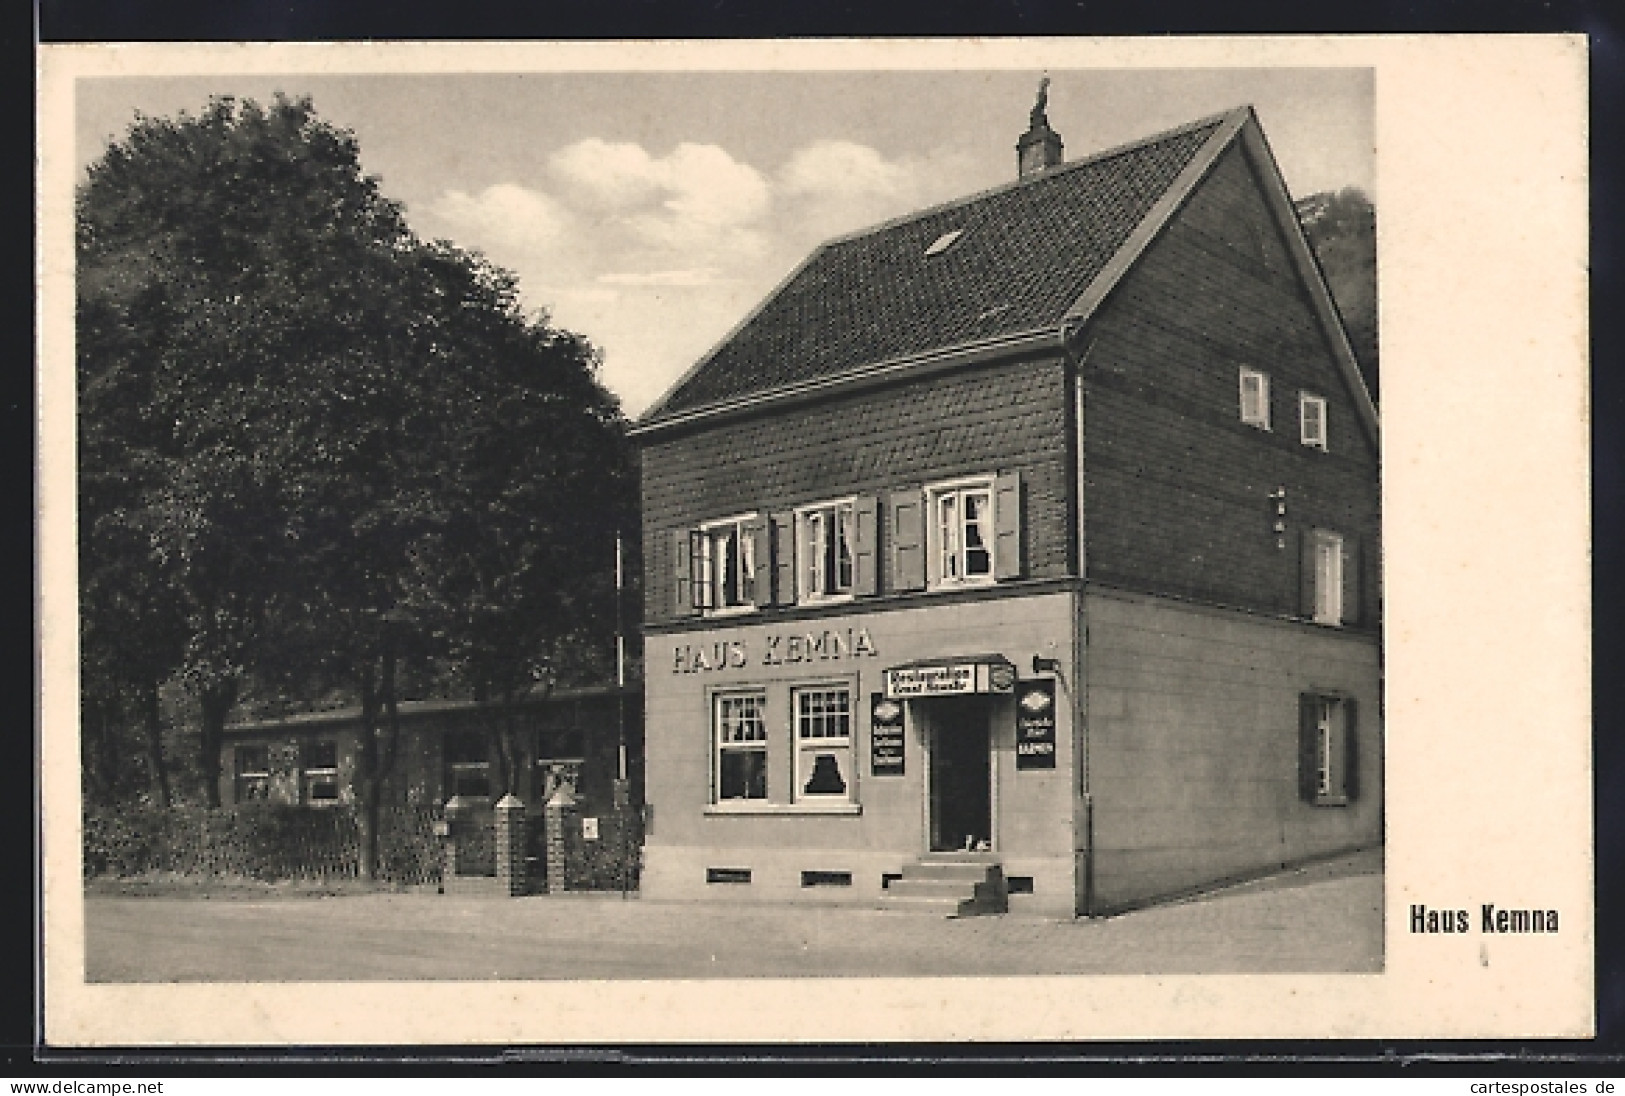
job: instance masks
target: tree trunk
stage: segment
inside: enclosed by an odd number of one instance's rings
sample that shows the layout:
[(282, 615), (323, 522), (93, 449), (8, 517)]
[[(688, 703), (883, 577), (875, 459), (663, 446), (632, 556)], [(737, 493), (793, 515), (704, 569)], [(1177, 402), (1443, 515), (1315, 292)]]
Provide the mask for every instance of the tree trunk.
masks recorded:
[(119, 773), (117, 743), (112, 725), (115, 715), (110, 711), (112, 703), (103, 696), (86, 696), (82, 710), (82, 762), (87, 798), (94, 802), (109, 803), (116, 797)]
[(234, 679), (205, 685), (201, 693), (200, 764), (205, 802), (209, 808), (221, 807), (220, 787), (221, 757), (224, 724), (237, 695), (237, 683)]
[(365, 880), (376, 880), (378, 868), (378, 823), (381, 792), (381, 779), (378, 734), (378, 693), (370, 657), (360, 676), (361, 723), (357, 754), (356, 793), (356, 816), (358, 836), (358, 875)]
[(378, 879), (381, 805), (387, 776), (393, 767), (399, 740), (399, 722), (396, 689), (396, 656), (391, 630), (387, 625), (383, 635), (380, 673), (375, 681), (370, 657), (361, 675), (361, 730), (358, 754), (357, 803), (358, 855), (358, 873), (363, 880)]
[[(158, 682), (149, 680), (140, 686), (139, 699), (151, 794), (155, 802), (164, 810), (171, 806), (171, 795), (162, 746), (162, 726)], [(218, 771), (218, 746), (216, 746), (216, 771)]]

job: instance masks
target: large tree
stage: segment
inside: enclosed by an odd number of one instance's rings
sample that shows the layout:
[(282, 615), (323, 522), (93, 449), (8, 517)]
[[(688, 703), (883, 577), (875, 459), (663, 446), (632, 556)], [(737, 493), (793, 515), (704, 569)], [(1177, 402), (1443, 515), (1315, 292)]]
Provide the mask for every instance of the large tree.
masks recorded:
[(459, 302), (460, 327), (448, 332), (459, 371), (456, 447), (437, 499), (442, 517), (413, 544), (407, 603), (414, 620), (430, 635), (463, 690), (483, 703), (498, 789), (524, 794), (517, 763), (515, 707), (520, 699), (584, 677), (602, 680), (611, 670), (615, 616), (613, 569), (616, 537), (635, 528), (636, 506), (630, 454), (618, 405), (596, 381), (597, 354), (580, 338), (523, 318), (512, 279), (496, 268), (443, 248), (429, 263), (445, 294)]
[[(205, 792), (215, 802), (220, 730), (248, 675), (303, 693), (340, 688), (360, 703), (363, 717), (355, 787), (365, 874), (375, 870), (378, 808), (399, 741), (395, 714), (401, 659), (435, 637), (460, 667), (485, 633), (450, 625), (454, 607), (468, 620), (488, 618), (454, 602), (459, 586), (424, 566), (431, 556), (507, 589), (513, 568), (549, 567), (555, 583), (576, 578), (549, 553), (591, 519), (595, 502), (616, 508), (625, 465), (619, 409), (597, 382), (592, 352), (581, 341), (524, 318), (510, 277), (449, 245), (422, 243), (362, 168), (354, 137), (318, 119), (309, 101), (278, 98), (270, 107), (218, 98), (198, 116), (141, 120), (92, 167), (79, 196), (81, 434), (98, 438), (86, 482), (108, 481), (131, 499), (158, 576), (186, 617), (179, 667), (200, 702)], [(537, 652), (580, 621), (559, 611), (509, 636)], [(86, 556), (129, 565), (131, 551), (93, 552)], [(592, 575), (581, 574), (575, 590), (591, 590)]]

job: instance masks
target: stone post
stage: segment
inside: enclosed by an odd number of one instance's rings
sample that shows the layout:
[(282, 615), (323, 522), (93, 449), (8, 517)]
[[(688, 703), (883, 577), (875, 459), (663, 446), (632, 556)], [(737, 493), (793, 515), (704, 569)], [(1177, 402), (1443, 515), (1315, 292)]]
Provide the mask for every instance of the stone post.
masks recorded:
[(565, 820), (575, 801), (568, 782), (561, 782), (545, 804), (547, 892), (551, 894), (565, 892), (566, 862), (566, 849), (564, 835)]
[(454, 796), (444, 804), (443, 817), (446, 824), (446, 836), (444, 842), (443, 885), (449, 889), (451, 882), (460, 872), (461, 865), (459, 854), (459, 824), (466, 818), (468, 808), (465, 800), (459, 796)]
[(522, 801), (510, 793), (501, 798), (494, 806), (496, 872), (500, 891), (510, 897), (526, 894), (527, 879), (525, 857), (525, 807)]

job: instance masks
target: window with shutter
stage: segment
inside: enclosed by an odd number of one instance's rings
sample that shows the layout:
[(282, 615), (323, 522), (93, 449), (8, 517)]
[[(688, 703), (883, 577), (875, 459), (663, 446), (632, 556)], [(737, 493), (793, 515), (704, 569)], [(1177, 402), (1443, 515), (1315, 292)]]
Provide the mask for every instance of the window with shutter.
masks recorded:
[(901, 592), (923, 590), (926, 586), (925, 545), (925, 509), (923, 493), (913, 490), (896, 491), (888, 496), (888, 552), (889, 572), (886, 585), (889, 591)]
[(854, 595), (856, 562), (855, 500), (847, 499), (800, 508), (796, 512), (797, 533), (795, 542), (798, 600), (809, 602), (843, 600)]
[(1023, 574), (1023, 515), (1021, 481), (1019, 472), (1012, 471), (998, 475), (995, 481), (994, 504), (996, 529), (995, 560), (995, 577), (1001, 580), (1019, 579)]
[(1308, 529), (1303, 532), (1300, 572), (1300, 592), (1301, 614), (1316, 623), (1335, 626), (1345, 623), (1346, 584), (1349, 580), (1345, 557), (1345, 539), (1338, 534), (1322, 529)]
[[(927, 581), (932, 589), (943, 589), (992, 583), (1005, 565), (996, 560), (1001, 532), (995, 506), (995, 478), (982, 477), (931, 486), (927, 490), (929, 518), (927, 526)], [(1018, 527), (1007, 542), (1019, 573), (1019, 502), (1013, 501), (1006, 511), (1014, 511)], [(1003, 481), (1007, 490), (1014, 487), (1014, 499), (1019, 500), (1019, 480)]]
[(796, 564), (795, 541), (795, 515), (790, 512), (772, 514), (772, 604), (779, 606), (795, 605), (796, 597), (795, 570)]
[(853, 593), (857, 596), (871, 596), (878, 593), (878, 499), (874, 496), (862, 496), (853, 501)]
[(1362, 567), (1360, 545), (1357, 538), (1351, 537), (1342, 540), (1340, 619), (1344, 625), (1359, 625), (1362, 620), (1362, 600), (1361, 591)]
[(1314, 694), (1302, 694), (1299, 699), (1299, 795), (1305, 802), (1322, 806), (1341, 806), (1353, 800), (1358, 793), (1358, 749), (1356, 739), (1356, 705), (1354, 699)]
[(753, 513), (703, 524), (694, 535), (689, 549), (692, 599), (696, 607), (711, 615), (754, 610), (760, 599), (767, 601), (771, 550), (770, 530), (767, 520)]
[(694, 573), (696, 564), (695, 551), (699, 537), (696, 531), (684, 529), (673, 531), (673, 553), (674, 613), (679, 616), (692, 615), (699, 609)]

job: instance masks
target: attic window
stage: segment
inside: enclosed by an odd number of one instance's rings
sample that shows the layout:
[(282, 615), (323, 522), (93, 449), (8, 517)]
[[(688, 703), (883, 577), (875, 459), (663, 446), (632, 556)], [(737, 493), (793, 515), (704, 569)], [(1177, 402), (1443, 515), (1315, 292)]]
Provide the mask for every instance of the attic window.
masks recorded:
[(941, 235), (925, 250), (925, 257), (931, 257), (943, 253), (955, 244), (962, 235), (964, 230), (956, 229)]

